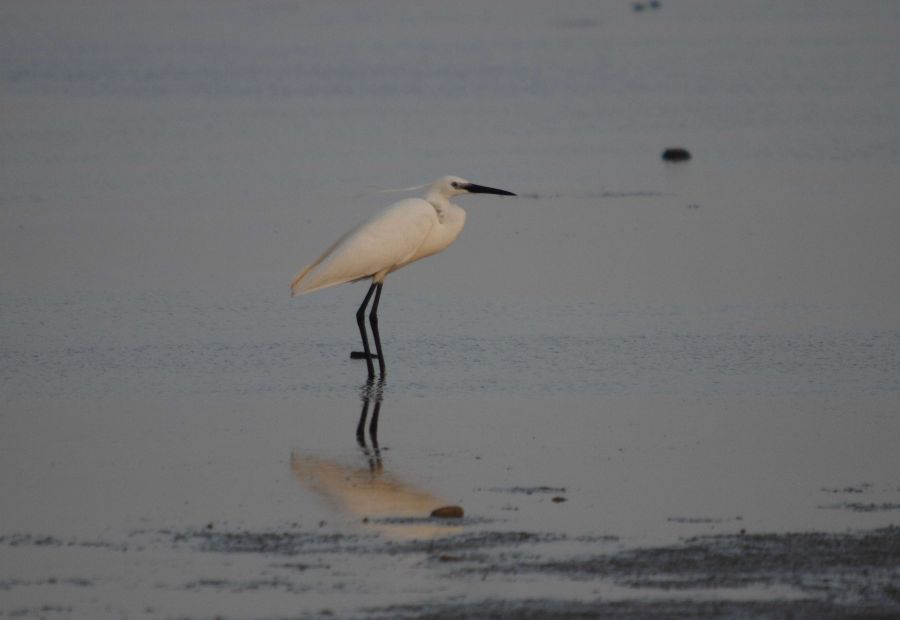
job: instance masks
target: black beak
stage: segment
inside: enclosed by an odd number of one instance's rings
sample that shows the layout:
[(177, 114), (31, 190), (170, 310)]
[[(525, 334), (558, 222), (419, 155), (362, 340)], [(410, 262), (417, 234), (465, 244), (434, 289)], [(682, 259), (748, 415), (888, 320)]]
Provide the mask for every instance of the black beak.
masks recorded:
[(513, 193), (505, 190), (488, 187), (470, 183), (464, 187), (470, 193), (475, 193), (492, 194), (506, 196), (517, 196)]

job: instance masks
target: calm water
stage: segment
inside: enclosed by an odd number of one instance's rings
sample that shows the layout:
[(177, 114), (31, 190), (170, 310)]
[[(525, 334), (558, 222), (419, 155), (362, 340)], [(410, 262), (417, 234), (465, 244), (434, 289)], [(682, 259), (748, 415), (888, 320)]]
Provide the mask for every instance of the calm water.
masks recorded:
[[(896, 173), (900, 160), (896, 134), (900, 90), (896, 57), (900, 9), (891, 3), (809, 2), (779, 3), (678, 2), (662, 11), (635, 13), (621, 3), (525, 3), (488, 9), (479, 3), (372, 4), (199, 2), (108, 9), (102, 4), (4, 2), (1, 28), (3, 165), (0, 169), (0, 285), (4, 292), (191, 289), (217, 295), (243, 288), (277, 290), (346, 228), (394, 197), (366, 191), (418, 184), (451, 173), (530, 196), (529, 200), (468, 199), (470, 222), (458, 248), (397, 278), (391, 288), (427, 293), (564, 297), (612, 302), (751, 302), (792, 300), (877, 305), (884, 314), (897, 317)], [(669, 145), (684, 145), (696, 154), (688, 166), (663, 166), (658, 154)]]
[[(900, 330), (881, 327), (828, 327), (843, 318), (818, 307), (680, 306), (617, 305), (585, 302), (419, 297), (407, 293), (386, 299), (382, 324), (389, 365), (389, 386), (392, 393), (442, 398), (608, 395), (734, 396), (895, 397), (900, 390)], [(0, 375), (7, 400), (43, 398), (252, 398), (282, 399), (353, 395), (365, 374), (364, 364), (349, 359), (349, 351), (359, 347), (353, 311), (355, 287), (299, 309), (280, 295), (221, 296), (216, 304), (201, 295), (49, 296), (38, 304), (31, 298), (3, 300), (4, 347), (0, 355)]]
[[(389, 369), (380, 421), (385, 473), (395, 490), (466, 506), (465, 532), (533, 531), (559, 542), (532, 551), (540, 559), (655, 543), (709, 532), (841, 530), (896, 524), (900, 382), (900, 212), (896, 198), (900, 166), (900, 5), (889, 2), (665, 2), (659, 11), (633, 12), (628, 2), (406, 3), (253, 2), (111, 3), (3, 2), (0, 16), (0, 493), (5, 498), (0, 536), (57, 537), (59, 547), (3, 544), (0, 555), (5, 610), (38, 616), (47, 603), (87, 616), (282, 616), (423, 601), (647, 596), (647, 591), (561, 578), (535, 582), (448, 577), (416, 555), (334, 549), (310, 556), (324, 572), (293, 573), (264, 553), (214, 555), (172, 544), (170, 536), (214, 524), (216, 531), (316, 532), (390, 540), (392, 532), (362, 525), (353, 494), (322, 472), (365, 472), (369, 457), (354, 440), (365, 368), (347, 356), (358, 345), (354, 315), (365, 285), (343, 287), (290, 300), (287, 285), (297, 270), (368, 213), (401, 195), (376, 193), (453, 174), (520, 193), (518, 199), (467, 197), (468, 226), (454, 248), (388, 278), (380, 313)], [(786, 590), (702, 591), (700, 598), (791, 598)], [(515, 490), (540, 486), (566, 489), (568, 502), (558, 505)], [(695, 153), (687, 165), (664, 165), (658, 155), (675, 144)], [(272, 578), (274, 585), (246, 585), (247, 574)], [(882, 509), (855, 511), (848, 500)]]

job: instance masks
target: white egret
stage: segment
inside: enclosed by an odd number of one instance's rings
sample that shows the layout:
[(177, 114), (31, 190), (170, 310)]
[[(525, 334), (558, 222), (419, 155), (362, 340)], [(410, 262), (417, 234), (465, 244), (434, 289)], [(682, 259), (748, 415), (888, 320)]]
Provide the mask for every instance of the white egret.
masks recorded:
[[(379, 334), (377, 312), (384, 280), (388, 274), (413, 262), (442, 251), (452, 244), (462, 231), (466, 216), (465, 210), (449, 201), (455, 196), (476, 193), (516, 196), (511, 192), (478, 185), (454, 176), (446, 176), (429, 186), (424, 199), (415, 198), (404, 199), (387, 207), (341, 237), (316, 260), (304, 268), (291, 283), (291, 297), (342, 284), (371, 278), (372, 283), (356, 315), (363, 346), (363, 352), (352, 352), (351, 358), (366, 359), (369, 375), (374, 375), (373, 358), (378, 360), (381, 374), (385, 375), (385, 362)], [(374, 292), (374, 299), (369, 317), (376, 353), (371, 352), (365, 327), (365, 311)]]

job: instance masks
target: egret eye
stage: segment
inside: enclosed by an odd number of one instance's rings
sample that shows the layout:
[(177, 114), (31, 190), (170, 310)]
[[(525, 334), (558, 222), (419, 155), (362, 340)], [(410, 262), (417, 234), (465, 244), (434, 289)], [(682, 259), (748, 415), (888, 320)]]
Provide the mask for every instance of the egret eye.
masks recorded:
[(459, 182), (455, 181), (453, 181), (452, 183), (451, 181), (451, 186), (455, 189), (459, 189), (460, 187), (460, 186)]

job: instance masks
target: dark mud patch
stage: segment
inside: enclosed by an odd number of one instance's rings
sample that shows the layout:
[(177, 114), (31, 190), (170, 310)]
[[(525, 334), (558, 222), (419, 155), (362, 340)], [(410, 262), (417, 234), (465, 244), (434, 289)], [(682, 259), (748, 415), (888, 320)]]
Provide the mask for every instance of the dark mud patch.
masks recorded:
[(566, 493), (567, 489), (564, 487), (538, 486), (513, 486), (511, 487), (494, 487), (486, 490), (493, 493), (524, 494), (524, 495), (543, 494), (552, 494), (556, 495)]
[[(892, 527), (873, 531), (839, 534), (811, 533), (702, 536), (672, 546), (626, 550), (586, 557), (531, 563), (520, 557), (490, 558), (479, 567), (463, 566), (454, 574), (473, 574), (497, 571), (515, 575), (526, 573), (612, 583), (634, 590), (634, 596), (619, 601), (599, 600), (592, 602), (547, 599), (513, 600), (490, 599), (475, 603), (437, 602), (366, 610), (368, 618), (398, 618), (402, 620), (451, 620), (473, 618), (573, 619), (578, 618), (630, 619), (747, 618), (790, 618), (794, 620), (852, 618), (876, 620), (900, 617), (900, 528)], [(756, 593), (745, 600), (735, 596), (736, 589)], [(786, 598), (782, 592), (796, 592)]]
[(579, 542), (591, 544), (600, 543), (611, 543), (621, 541), (620, 537), (613, 535), (596, 534), (594, 535), (582, 535), (573, 539)]
[(45, 619), (54, 617), (69, 618), (73, 617), (73, 608), (68, 606), (45, 604), (39, 606), (28, 608), (14, 608), (8, 612), (9, 617), (14, 618), (20, 617), (29, 618), (33, 617)]
[(640, 601), (569, 602), (554, 600), (535, 599), (513, 602), (500, 600), (466, 604), (447, 604), (395, 607), (368, 610), (366, 617), (372, 620), (455, 620), (516, 618), (522, 620), (694, 620), (699, 618), (716, 620), (720, 619), (737, 620), (845, 620), (849, 618), (860, 620), (896, 620), (896, 614), (875, 609), (850, 609), (827, 602), (814, 600), (749, 602), (731, 601)]
[(293, 556), (302, 553), (338, 553), (363, 551), (378, 539), (374, 536), (364, 536), (333, 533), (302, 532), (254, 532), (246, 531), (236, 532), (201, 530), (172, 533), (172, 540), (175, 545), (187, 545), (199, 551), (222, 553), (248, 553)]
[(12, 547), (32, 546), (39, 547), (71, 547), (105, 549), (116, 551), (127, 551), (129, 548), (127, 544), (98, 540), (80, 540), (76, 539), (66, 540), (61, 539), (54, 536), (37, 534), (13, 534), (9, 535), (0, 536), (0, 545), (4, 545)]
[(707, 536), (691, 538), (678, 545), (663, 547), (630, 549), (610, 554), (520, 566), (515, 569), (567, 575), (575, 579), (604, 578), (626, 587), (674, 590), (788, 586), (814, 597), (823, 597), (842, 604), (890, 608), (893, 613), (900, 614), (896, 585), (900, 579), (900, 528), (891, 527), (872, 531), (842, 534), (812, 533)]
[(897, 615), (873, 609), (848, 610), (823, 601), (763, 602), (718, 601), (598, 601), (591, 603), (578, 603), (539, 599), (522, 601), (490, 601), (461, 605), (452, 604), (397, 607), (370, 610), (366, 617), (372, 620), (386, 620), (390, 618), (400, 620), (460, 620), (516, 618), (520, 620), (594, 620), (598, 618), (605, 620), (693, 620), (701, 618), (705, 620), (833, 620), (853, 618), (859, 620), (896, 620)]
[(32, 580), (14, 579), (4, 580), (0, 580), (0, 591), (21, 587), (57, 586), (58, 585), (76, 587), (90, 587), (94, 585), (94, 581), (86, 578), (77, 577), (71, 578), (63, 578), (49, 577), (44, 579)]
[(669, 522), (683, 524), (719, 524), (738, 521), (742, 521), (744, 519), (740, 516), (732, 517), (714, 517), (692, 516), (673, 516), (666, 519)]
[(293, 572), (301, 573), (313, 570), (331, 570), (331, 565), (323, 563), (319, 563), (289, 562), (272, 565), (276, 568), (286, 569)]
[(254, 580), (198, 579), (184, 584), (185, 589), (194, 591), (203, 590), (226, 591), (234, 593), (241, 593), (257, 591), (278, 590), (300, 594), (310, 591), (311, 587), (301, 587), (289, 580), (273, 578)]
[[(479, 602), (468, 597), (445, 598), (443, 587), (406, 606), (379, 607), (357, 610), (352, 617), (416, 619), (499, 618), (825, 618), (900, 619), (900, 527), (890, 527), (876, 530), (841, 533), (734, 534), (691, 537), (675, 545), (626, 549), (615, 535), (568, 538), (562, 534), (528, 531), (467, 531), (436, 538), (393, 541), (373, 533), (345, 534), (319, 530), (224, 531), (207, 529), (142, 531), (147, 543), (123, 545), (101, 541), (69, 541), (58, 537), (24, 534), (0, 537), (0, 543), (10, 546), (120, 550), (135, 554), (162, 545), (173, 549), (227, 554), (254, 554), (267, 557), (263, 572), (228, 577), (221, 574), (186, 574), (178, 581), (180, 590), (199, 594), (267, 592), (301, 596), (310, 593), (336, 592), (348, 582), (348, 559), (367, 555), (375, 565), (402, 565), (429, 572), (437, 584), (466, 583), (489, 579), (497, 584), (570, 581), (585, 584), (586, 597), (569, 600), (540, 597), (529, 599), (494, 594)], [(8, 592), (30, 587), (99, 588), (108, 585), (82, 576), (31, 580), (0, 581), (0, 591)], [(611, 587), (616, 599), (589, 600), (603, 595)], [(19, 608), (0, 611), (8, 615)]]
[(843, 487), (824, 487), (820, 490), (825, 493), (836, 494), (860, 494), (865, 492), (870, 489), (872, 485), (868, 483), (862, 483), (858, 485), (850, 485)]
[[(565, 536), (546, 533), (485, 531), (481, 532), (465, 532), (433, 539), (414, 539), (407, 541), (386, 540), (376, 535), (327, 534), (311, 532), (252, 532), (248, 531), (236, 532), (212, 531), (203, 529), (171, 534), (175, 546), (187, 545), (199, 551), (222, 553), (248, 553), (291, 556), (314, 553), (384, 553), (388, 554), (413, 553), (452, 553), (470, 550), (506, 549), (528, 544), (532, 545), (566, 540)], [(434, 522), (432, 518), (425, 522)]]
[(896, 511), (900, 510), (900, 503), (889, 503), (891, 502), (877, 503), (843, 502), (839, 503), (819, 506), (820, 509), (829, 509), (848, 510), (854, 512), (866, 513)]
[(501, 548), (512, 548), (524, 545), (534, 545), (561, 541), (567, 538), (563, 535), (557, 535), (546, 533), (518, 532), (494, 532), (488, 531), (467, 533), (429, 540), (416, 540), (399, 543), (387, 543), (393, 550), (405, 552), (450, 553), (468, 550), (485, 550)]

